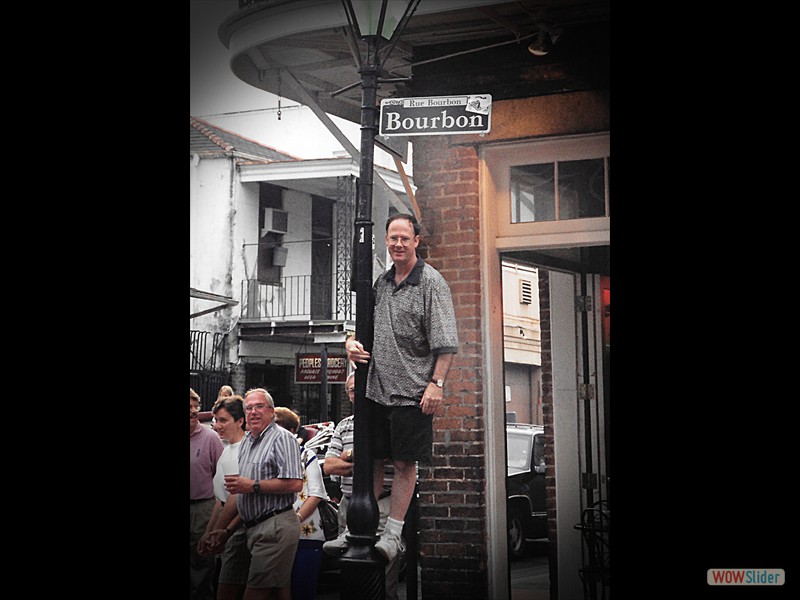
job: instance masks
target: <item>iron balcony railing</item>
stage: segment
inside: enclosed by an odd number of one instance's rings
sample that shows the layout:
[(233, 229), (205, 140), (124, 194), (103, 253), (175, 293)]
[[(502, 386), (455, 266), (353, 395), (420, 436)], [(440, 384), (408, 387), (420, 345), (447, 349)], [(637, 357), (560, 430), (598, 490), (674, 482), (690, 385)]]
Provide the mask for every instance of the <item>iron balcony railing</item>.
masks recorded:
[(354, 319), (355, 293), (350, 293), (349, 297), (337, 299), (333, 286), (330, 282), (318, 283), (313, 280), (311, 275), (301, 275), (282, 277), (280, 285), (263, 284), (253, 279), (242, 281), (241, 310), (241, 319), (253, 320), (350, 320)]

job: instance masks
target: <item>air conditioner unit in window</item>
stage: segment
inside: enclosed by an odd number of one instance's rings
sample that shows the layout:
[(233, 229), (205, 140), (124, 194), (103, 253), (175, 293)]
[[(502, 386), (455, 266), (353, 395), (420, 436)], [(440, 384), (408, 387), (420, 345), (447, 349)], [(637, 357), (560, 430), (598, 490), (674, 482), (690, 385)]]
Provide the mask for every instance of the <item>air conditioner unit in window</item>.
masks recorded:
[(282, 210), (271, 208), (264, 208), (264, 226), (261, 233), (263, 234), (269, 232), (284, 234), (288, 232), (288, 212)]

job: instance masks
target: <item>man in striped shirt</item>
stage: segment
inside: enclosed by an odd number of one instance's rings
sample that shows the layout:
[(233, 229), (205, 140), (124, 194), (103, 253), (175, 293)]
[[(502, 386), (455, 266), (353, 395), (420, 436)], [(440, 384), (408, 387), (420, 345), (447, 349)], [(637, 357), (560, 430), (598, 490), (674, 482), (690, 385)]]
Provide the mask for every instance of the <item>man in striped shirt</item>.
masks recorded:
[[(350, 415), (341, 420), (337, 425), (325, 456), (325, 472), (330, 475), (339, 476), (342, 497), (338, 507), (339, 527), (339, 537), (322, 545), (325, 552), (333, 556), (339, 555), (347, 549), (347, 510), (353, 490), (354, 432), (354, 416)], [(379, 520), (376, 533), (380, 535), (384, 530), (391, 504), (391, 490), (394, 471), (394, 465), (388, 459), (384, 464), (382, 491), (377, 498)], [(385, 600), (398, 600), (398, 582), (400, 566), (400, 556), (396, 555), (385, 565)], [(354, 373), (346, 379), (346, 391), (351, 404), (354, 400)]]
[(239, 514), (246, 529), (248, 546), (252, 555), (245, 596), (249, 600), (265, 600), (288, 597), (293, 563), (299, 539), (297, 519), (292, 507), (297, 493), (302, 489), (303, 479), (299, 446), (293, 434), (275, 423), (274, 400), (265, 389), (257, 388), (246, 392), (244, 406), (249, 431), (242, 440), (239, 453), (239, 475), (225, 475), (226, 487), (230, 495), (218, 520), (218, 528), (214, 533), (223, 539), (233, 533), (227, 528), (235, 515)]

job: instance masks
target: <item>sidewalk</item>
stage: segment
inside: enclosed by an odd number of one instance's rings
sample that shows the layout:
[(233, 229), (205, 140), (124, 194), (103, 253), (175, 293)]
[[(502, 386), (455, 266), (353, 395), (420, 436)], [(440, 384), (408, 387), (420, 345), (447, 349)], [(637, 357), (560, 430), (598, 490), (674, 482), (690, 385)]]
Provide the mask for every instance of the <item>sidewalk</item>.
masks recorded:
[[(334, 577), (329, 577), (321, 578), (315, 600), (340, 600), (340, 592), (338, 586), (338, 574), (335, 574)], [(407, 591), (407, 581), (405, 578), (398, 583), (398, 600), (407, 600), (408, 596)], [(421, 585), (421, 579), (418, 572), (418, 579), (417, 600), (422, 600)]]
[(550, 600), (550, 596), (549, 591), (525, 589), (518, 589), (512, 588), (511, 593), (511, 600)]
[[(524, 557), (511, 563), (510, 573), (511, 579), (511, 593), (510, 600), (550, 600), (550, 586), (548, 560), (546, 553), (546, 545), (539, 543), (532, 543), (530, 551), (526, 553)], [(340, 600), (338, 571), (328, 571), (322, 573), (318, 587), (318, 592), (315, 600)], [(398, 600), (408, 600), (407, 585), (407, 579), (403, 578), (398, 584)], [(418, 566), (417, 582), (418, 586), (416, 600), (423, 600), (421, 585), (421, 573)]]
[[(512, 578), (511, 600), (550, 600), (549, 590), (535, 589), (527, 587), (516, 587)], [(340, 595), (337, 583), (336, 581), (328, 582), (327, 581), (318, 587), (318, 592), (315, 600), (340, 600)], [(399, 581), (398, 592), (398, 600), (408, 600), (406, 580)], [(418, 581), (417, 600), (422, 600), (421, 584), (420, 586), (421, 579), (418, 575)]]

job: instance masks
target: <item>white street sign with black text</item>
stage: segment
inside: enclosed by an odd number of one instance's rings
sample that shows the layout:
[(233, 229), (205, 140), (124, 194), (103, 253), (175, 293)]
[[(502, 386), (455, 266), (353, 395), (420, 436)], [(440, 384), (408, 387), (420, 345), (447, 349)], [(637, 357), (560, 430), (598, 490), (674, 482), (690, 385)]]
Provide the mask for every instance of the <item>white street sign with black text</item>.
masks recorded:
[(491, 94), (474, 94), (473, 95), (408, 98), (390, 98), (381, 101), (379, 134), (383, 136), (394, 136), (462, 134), (479, 134), (489, 132), (491, 127)]

